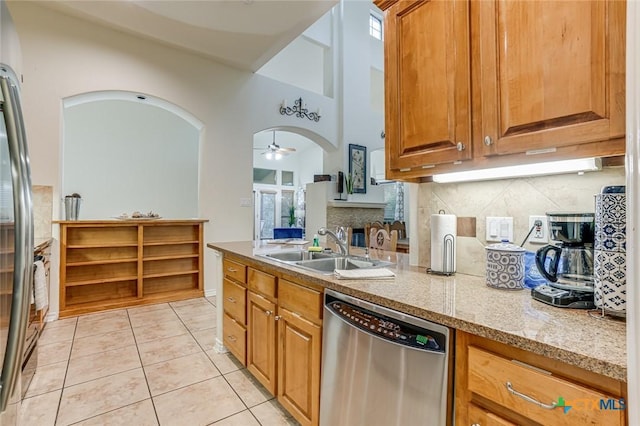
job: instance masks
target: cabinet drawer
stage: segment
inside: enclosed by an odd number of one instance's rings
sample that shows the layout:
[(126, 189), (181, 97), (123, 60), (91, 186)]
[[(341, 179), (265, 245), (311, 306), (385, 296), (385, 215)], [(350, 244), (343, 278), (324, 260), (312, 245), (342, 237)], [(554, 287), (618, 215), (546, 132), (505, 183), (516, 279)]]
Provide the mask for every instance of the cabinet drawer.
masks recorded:
[[(471, 346), (468, 349), (468, 387), (470, 391), (501, 405), (538, 423), (558, 425), (595, 424), (618, 425), (624, 424), (624, 412), (621, 408), (618, 399), (595, 390), (578, 385), (540, 370), (529, 367), (478, 348)], [(555, 408), (545, 408), (524, 398), (529, 397), (544, 404), (560, 404)], [(601, 400), (606, 407), (619, 409), (602, 409)], [(512, 388), (512, 392), (508, 388), (507, 382)], [(515, 391), (523, 396), (518, 396)]]
[(469, 420), (469, 424), (475, 425), (490, 426), (516, 426), (516, 424), (506, 420), (499, 416), (475, 405), (471, 403), (468, 407)]
[(276, 296), (276, 277), (266, 273), (256, 270), (252, 268), (248, 268), (248, 283), (249, 289), (253, 290), (262, 294), (274, 300)]
[(246, 284), (246, 271), (247, 267), (244, 265), (224, 258), (223, 263), (224, 275), (237, 281)]
[(234, 356), (246, 367), (246, 329), (235, 320), (226, 314), (223, 314), (223, 341), (225, 345)]
[(224, 299), (223, 303), (224, 311), (237, 320), (241, 324), (246, 325), (246, 288), (227, 279), (224, 279), (223, 286), (223, 293)]
[(278, 291), (278, 305), (286, 308), (291, 311), (315, 322), (320, 322), (322, 318), (322, 310), (323, 302), (322, 293), (313, 289), (296, 284), (286, 280), (280, 280)]

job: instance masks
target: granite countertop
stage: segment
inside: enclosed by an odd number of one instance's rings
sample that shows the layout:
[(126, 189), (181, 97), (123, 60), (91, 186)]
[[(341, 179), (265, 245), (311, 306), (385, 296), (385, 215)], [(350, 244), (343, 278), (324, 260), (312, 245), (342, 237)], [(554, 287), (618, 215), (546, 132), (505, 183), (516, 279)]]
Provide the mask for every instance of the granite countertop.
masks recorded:
[[(563, 309), (550, 306), (532, 299), (528, 290), (516, 291), (500, 290), (488, 287), (482, 277), (459, 274), (449, 277), (426, 274), (425, 268), (408, 265), (409, 255), (392, 252), (371, 253), (371, 257), (391, 261), (397, 264), (390, 268), (397, 274), (394, 280), (339, 280), (330, 275), (324, 275), (301, 269), (257, 255), (272, 251), (302, 249), (298, 247), (275, 245), (249, 241), (240, 242), (208, 243), (207, 247), (243, 258), (249, 262), (273, 270), (283, 271), (292, 276), (356, 297), (429, 320), (460, 330), (507, 344), (625, 382), (627, 375), (626, 342), (626, 325), (624, 320), (608, 316), (597, 318), (590, 316), (586, 310)], [(351, 254), (360, 254), (355, 249)]]

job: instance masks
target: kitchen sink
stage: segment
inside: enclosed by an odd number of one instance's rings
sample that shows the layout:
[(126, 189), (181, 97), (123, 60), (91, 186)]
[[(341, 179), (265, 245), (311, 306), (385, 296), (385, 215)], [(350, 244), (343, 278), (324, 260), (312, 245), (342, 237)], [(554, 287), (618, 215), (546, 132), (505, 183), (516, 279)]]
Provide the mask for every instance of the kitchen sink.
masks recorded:
[(343, 257), (309, 260), (295, 262), (295, 265), (308, 269), (323, 273), (329, 274), (333, 273), (336, 269), (342, 270), (365, 269), (379, 268), (393, 265), (393, 263), (379, 260), (369, 259), (353, 256)]
[(283, 251), (265, 254), (261, 256), (280, 261), (285, 262), (295, 262), (312, 260), (319, 259), (333, 259), (341, 255), (337, 253), (317, 252), (311, 252), (299, 250), (294, 251)]
[(311, 252), (300, 250), (287, 250), (258, 255), (293, 266), (302, 268), (329, 275), (333, 273), (335, 269), (346, 270), (379, 268), (393, 265), (392, 262), (383, 261), (357, 256), (345, 256), (339, 253), (331, 252)]

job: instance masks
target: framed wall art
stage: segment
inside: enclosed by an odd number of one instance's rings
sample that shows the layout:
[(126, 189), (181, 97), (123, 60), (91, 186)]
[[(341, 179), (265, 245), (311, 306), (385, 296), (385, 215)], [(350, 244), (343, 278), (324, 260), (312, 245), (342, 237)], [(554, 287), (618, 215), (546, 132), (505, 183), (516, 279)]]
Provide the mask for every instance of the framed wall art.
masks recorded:
[(367, 147), (353, 144), (349, 144), (349, 173), (353, 180), (353, 193), (366, 193), (366, 184), (367, 178), (366, 161), (367, 157), (366, 148)]

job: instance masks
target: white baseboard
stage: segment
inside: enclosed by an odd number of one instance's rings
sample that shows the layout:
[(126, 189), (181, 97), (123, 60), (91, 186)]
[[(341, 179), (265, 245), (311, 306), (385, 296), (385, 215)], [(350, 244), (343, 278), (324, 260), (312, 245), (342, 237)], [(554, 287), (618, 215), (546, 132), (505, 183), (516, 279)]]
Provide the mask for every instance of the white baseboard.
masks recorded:
[(216, 296), (216, 289), (208, 289), (210, 290), (205, 290), (205, 297), (212, 297)]
[(223, 342), (216, 338), (215, 346), (214, 349), (216, 353), (224, 354), (229, 352), (224, 345)]
[(49, 311), (45, 317), (45, 322), (50, 322), (55, 321), (59, 319), (59, 312), (55, 312)]

